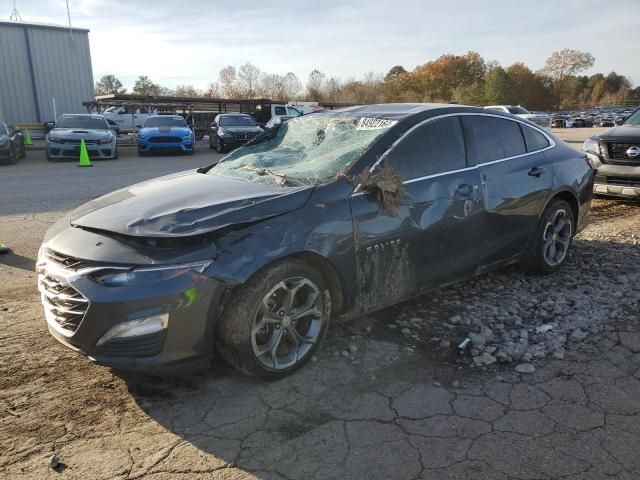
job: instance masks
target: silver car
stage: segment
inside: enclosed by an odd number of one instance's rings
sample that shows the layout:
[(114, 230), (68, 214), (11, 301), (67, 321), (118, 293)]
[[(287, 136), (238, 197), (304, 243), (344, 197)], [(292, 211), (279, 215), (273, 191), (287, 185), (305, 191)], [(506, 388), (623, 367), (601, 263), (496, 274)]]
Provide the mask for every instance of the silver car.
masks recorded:
[(81, 140), (84, 140), (90, 159), (114, 159), (118, 157), (116, 136), (106, 119), (102, 115), (90, 114), (65, 114), (60, 116), (55, 124), (50, 124), (51, 129), (46, 137), (46, 155), (48, 161), (53, 161), (67, 159), (75, 160), (79, 159), (81, 144)]

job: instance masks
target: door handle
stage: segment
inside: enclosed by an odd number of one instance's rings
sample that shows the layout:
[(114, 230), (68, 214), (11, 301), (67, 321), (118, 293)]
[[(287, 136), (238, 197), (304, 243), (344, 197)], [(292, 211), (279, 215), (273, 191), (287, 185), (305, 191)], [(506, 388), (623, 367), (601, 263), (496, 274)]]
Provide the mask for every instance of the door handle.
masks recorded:
[(545, 171), (545, 169), (540, 167), (533, 167), (528, 173), (529, 176), (532, 176), (537, 178), (541, 176)]

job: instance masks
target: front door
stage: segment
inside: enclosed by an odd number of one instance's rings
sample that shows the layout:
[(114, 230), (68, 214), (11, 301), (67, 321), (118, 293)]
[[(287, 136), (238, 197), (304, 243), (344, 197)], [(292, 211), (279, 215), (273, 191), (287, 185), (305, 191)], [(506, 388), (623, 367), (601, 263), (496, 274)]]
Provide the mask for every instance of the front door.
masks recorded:
[(380, 200), (378, 193), (363, 186), (350, 198), (354, 227), (357, 273), (359, 289), (358, 302), (362, 310), (379, 308), (410, 297), (421, 291), (474, 274), (479, 260), (477, 232), (483, 217), (482, 193), (479, 172), (474, 168), (467, 168), (465, 150), (460, 119), (454, 115), (429, 121), (412, 128), (388, 154), (373, 172), (373, 179), (383, 177), (391, 171), (399, 175), (404, 192), (396, 201)]

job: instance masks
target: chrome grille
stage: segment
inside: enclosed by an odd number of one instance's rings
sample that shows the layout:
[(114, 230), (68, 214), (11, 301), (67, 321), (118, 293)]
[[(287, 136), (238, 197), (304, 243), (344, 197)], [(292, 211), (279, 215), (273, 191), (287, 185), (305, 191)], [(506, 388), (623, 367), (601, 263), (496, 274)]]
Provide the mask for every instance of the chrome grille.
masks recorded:
[(603, 142), (605, 158), (609, 163), (613, 163), (627, 165), (640, 165), (640, 157), (630, 158), (629, 157), (626, 152), (630, 147), (635, 146), (640, 147), (640, 144), (636, 143), (610, 142)]
[(94, 267), (100, 265), (96, 262), (81, 259), (60, 253), (50, 249), (46, 249), (46, 260), (57, 264), (67, 269), (77, 271), (83, 269)]
[(55, 278), (45, 271), (38, 275), (38, 286), (45, 311), (45, 315), (49, 323), (55, 322), (60, 328), (62, 333), (66, 335), (72, 335), (76, 331), (88, 308), (89, 303), (88, 299), (66, 282)]

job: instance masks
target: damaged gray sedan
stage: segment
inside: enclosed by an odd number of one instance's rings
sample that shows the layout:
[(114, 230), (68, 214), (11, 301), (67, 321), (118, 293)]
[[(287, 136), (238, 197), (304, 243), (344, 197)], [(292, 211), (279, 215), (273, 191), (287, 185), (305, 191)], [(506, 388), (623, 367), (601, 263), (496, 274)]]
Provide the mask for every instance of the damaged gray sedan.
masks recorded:
[(517, 262), (533, 271), (551, 273), (565, 263), (574, 236), (588, 222), (594, 172), (586, 157), (536, 125), (508, 114), (454, 105), (390, 104), (355, 107), (318, 113), (290, 120), (254, 139), (213, 166), (187, 171), (134, 185), (89, 202), (55, 224), (47, 234), (38, 258), (38, 282), (49, 330), (58, 341), (101, 364), (120, 369), (164, 373), (205, 364), (216, 355), (244, 372), (275, 379), (292, 372), (307, 362), (318, 347), (332, 319), (353, 317), (397, 303), (435, 288)]

